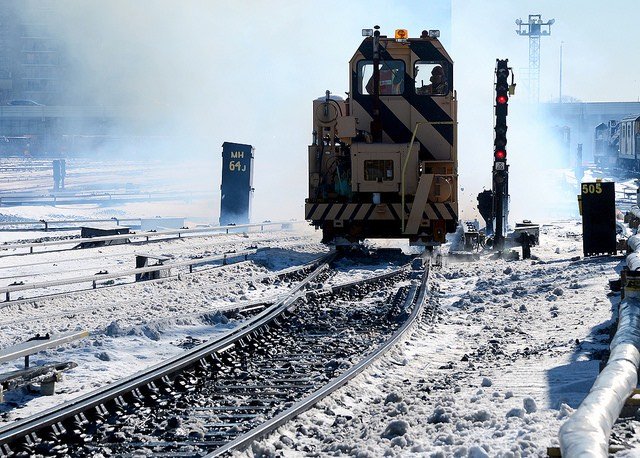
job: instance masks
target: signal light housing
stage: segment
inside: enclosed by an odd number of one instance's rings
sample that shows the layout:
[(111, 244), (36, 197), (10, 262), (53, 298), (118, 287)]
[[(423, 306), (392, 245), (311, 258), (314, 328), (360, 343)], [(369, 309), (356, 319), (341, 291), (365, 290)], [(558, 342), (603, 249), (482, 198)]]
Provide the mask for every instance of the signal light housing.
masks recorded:
[(506, 148), (507, 141), (506, 137), (501, 137), (497, 135), (496, 134), (495, 145), (495, 149), (498, 150), (505, 150)]
[(505, 162), (507, 155), (506, 149), (507, 141), (506, 135), (507, 131), (507, 117), (508, 111), (509, 89), (508, 79), (510, 72), (508, 65), (508, 60), (502, 60), (498, 59), (496, 67), (496, 78), (495, 89), (496, 93), (495, 118), (494, 162)]

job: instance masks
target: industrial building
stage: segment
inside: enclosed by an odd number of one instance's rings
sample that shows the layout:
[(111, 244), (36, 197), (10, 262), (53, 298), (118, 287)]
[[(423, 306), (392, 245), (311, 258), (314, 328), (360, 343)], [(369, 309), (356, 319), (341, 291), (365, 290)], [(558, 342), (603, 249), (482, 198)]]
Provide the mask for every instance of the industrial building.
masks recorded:
[(126, 110), (116, 107), (97, 106), (90, 100), (80, 98), (69, 86), (73, 80), (71, 58), (65, 47), (65, 43), (59, 40), (46, 24), (60, 6), (53, 0), (3, 0), (0, 10), (0, 155), (18, 155), (31, 156), (40, 155), (81, 154), (90, 149), (107, 144), (115, 146), (119, 138), (135, 136), (135, 131), (117, 132), (114, 128), (117, 120), (126, 119)]

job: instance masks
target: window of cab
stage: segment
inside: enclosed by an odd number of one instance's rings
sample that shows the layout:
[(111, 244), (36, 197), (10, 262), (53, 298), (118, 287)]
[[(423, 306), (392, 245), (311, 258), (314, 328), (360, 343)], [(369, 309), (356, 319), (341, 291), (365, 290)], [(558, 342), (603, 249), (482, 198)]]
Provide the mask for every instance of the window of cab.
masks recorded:
[[(379, 95), (400, 95), (404, 93), (405, 77), (405, 63), (401, 60), (381, 60), (378, 65), (380, 73), (379, 90)], [(374, 91), (373, 72), (373, 61), (360, 61), (358, 64), (358, 90), (361, 95), (373, 95)]]
[(394, 176), (393, 160), (364, 160), (364, 181), (374, 181), (378, 182), (387, 181), (392, 181)]
[(450, 80), (450, 75), (447, 75), (446, 70), (447, 67), (444, 62), (432, 61), (416, 61), (414, 68), (415, 91), (417, 95), (440, 96), (449, 94)]

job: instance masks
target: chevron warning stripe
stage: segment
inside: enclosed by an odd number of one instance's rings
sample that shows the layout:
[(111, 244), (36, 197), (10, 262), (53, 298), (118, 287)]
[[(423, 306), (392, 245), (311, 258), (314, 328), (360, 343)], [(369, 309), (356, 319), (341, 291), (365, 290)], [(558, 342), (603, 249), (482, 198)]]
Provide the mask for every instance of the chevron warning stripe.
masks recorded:
[[(305, 206), (305, 219), (320, 223), (337, 220), (342, 221), (401, 220), (401, 203), (385, 204), (328, 203), (307, 203)], [(426, 203), (422, 217), (426, 220), (457, 220), (457, 204), (445, 203)], [(409, 216), (413, 203), (407, 203), (405, 210), (405, 218)]]

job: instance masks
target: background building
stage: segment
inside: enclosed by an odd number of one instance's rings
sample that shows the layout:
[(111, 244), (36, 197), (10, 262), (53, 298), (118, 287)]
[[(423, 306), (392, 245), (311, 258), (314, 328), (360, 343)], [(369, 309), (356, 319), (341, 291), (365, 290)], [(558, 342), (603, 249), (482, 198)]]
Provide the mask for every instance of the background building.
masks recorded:
[[(61, 44), (52, 35), (44, 20), (55, 14), (55, 3), (47, 0), (36, 1), (3, 0), (0, 16), (0, 104), (33, 102), (48, 105), (58, 105), (63, 104), (61, 97), (64, 91), (63, 84), (67, 67), (64, 51)], [(29, 16), (20, 13), (25, 9), (29, 11)]]
[[(0, 10), (0, 155), (51, 155), (80, 154), (107, 144), (114, 144), (118, 142), (113, 129), (116, 120), (127, 115), (117, 108), (97, 106), (88, 98), (73, 90), (73, 73), (72, 60), (64, 41), (57, 38), (56, 28), (52, 26), (61, 4), (51, 0), (3, 0)], [(117, 138), (126, 135), (123, 131)]]

